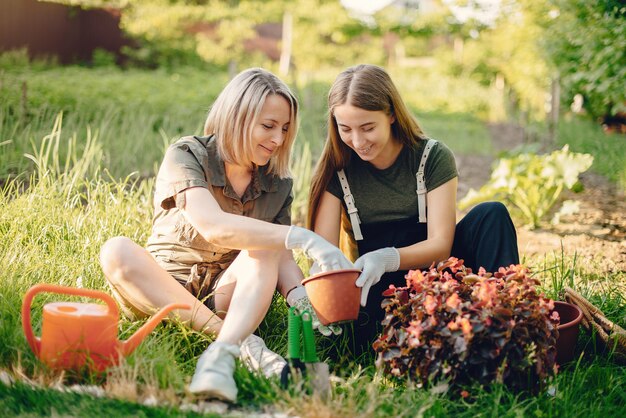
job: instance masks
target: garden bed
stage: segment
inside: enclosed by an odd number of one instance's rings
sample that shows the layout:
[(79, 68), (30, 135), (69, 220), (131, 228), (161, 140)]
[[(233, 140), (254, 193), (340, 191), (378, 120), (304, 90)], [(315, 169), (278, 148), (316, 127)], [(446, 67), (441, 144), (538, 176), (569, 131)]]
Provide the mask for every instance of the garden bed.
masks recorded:
[[(559, 223), (553, 224), (548, 221), (543, 223), (539, 229), (533, 230), (518, 227), (518, 243), (521, 256), (532, 257), (555, 253), (576, 254), (580, 265), (596, 265), (598, 274), (626, 272), (626, 196), (624, 191), (601, 175), (591, 172), (582, 173), (580, 180), (584, 188), (583, 193), (564, 192), (562, 200), (579, 201), (579, 211), (575, 214), (561, 216)], [(489, 179), (494, 158), (486, 155), (457, 155), (457, 162), (460, 174), (458, 194), (460, 200), (470, 188), (477, 189)], [(525, 136), (521, 127), (511, 124), (498, 124), (490, 126), (490, 132), (494, 148), (499, 151), (508, 151), (524, 143)]]

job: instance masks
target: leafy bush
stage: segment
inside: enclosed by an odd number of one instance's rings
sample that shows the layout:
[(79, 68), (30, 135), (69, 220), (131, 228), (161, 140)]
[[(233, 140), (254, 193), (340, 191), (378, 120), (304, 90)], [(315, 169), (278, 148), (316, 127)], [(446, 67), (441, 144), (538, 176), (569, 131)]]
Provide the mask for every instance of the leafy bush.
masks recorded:
[(584, 96), (587, 109), (592, 116), (597, 117), (615, 114), (626, 111), (626, 90), (623, 85), (626, 75), (626, 8), (621, 0), (606, 0), (599, 2), (592, 2), (584, 0), (549, 0), (554, 18), (548, 22), (543, 41), (547, 54), (560, 73), (563, 92), (566, 100), (571, 101), (575, 94), (580, 93)]
[(112, 67), (116, 65), (116, 55), (111, 52), (101, 48), (96, 48), (92, 54), (91, 65), (94, 67)]
[(528, 271), (523, 265), (512, 265), (492, 274), (481, 268), (476, 275), (458, 259), (452, 257), (427, 271), (408, 271), (406, 288), (392, 286), (383, 294), (388, 297), (381, 304), (386, 313), (381, 336), (374, 342), (374, 349), (378, 353), (377, 366), (392, 376), (417, 381), (419, 385), (441, 381), (448, 381), (456, 386), (476, 381), (482, 384), (498, 381), (513, 389), (533, 389), (545, 383), (557, 370), (555, 363), (558, 314), (552, 312), (555, 303), (536, 292), (535, 287), (540, 282), (528, 276)]
[(589, 154), (574, 153), (569, 151), (569, 147), (566, 145), (561, 149), (546, 155), (541, 155), (525, 153), (508, 158), (503, 158), (498, 161), (489, 181), (477, 191), (471, 188), (466, 196), (458, 203), (461, 210), (480, 202), (490, 200), (503, 200), (513, 205), (515, 209), (513, 213), (519, 215), (527, 226), (534, 228), (538, 227), (540, 221), (549, 211), (556, 202), (564, 188), (571, 189), (578, 183), (578, 175), (587, 170), (593, 162), (593, 157)]

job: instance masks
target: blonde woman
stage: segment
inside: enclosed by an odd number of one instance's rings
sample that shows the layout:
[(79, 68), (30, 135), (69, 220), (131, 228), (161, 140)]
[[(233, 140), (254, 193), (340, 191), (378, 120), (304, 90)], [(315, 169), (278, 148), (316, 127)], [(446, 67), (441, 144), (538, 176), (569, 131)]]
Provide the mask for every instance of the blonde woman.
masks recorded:
[(361, 311), (352, 336), (354, 354), (370, 352), (371, 344), (379, 331), (384, 312), (381, 307), (382, 293), (389, 285), (404, 286), (407, 270), (427, 267), (432, 263), (447, 259), (451, 255), (465, 260), (465, 264), (476, 271), (480, 266), (490, 271), (519, 262), (515, 228), (504, 205), (497, 202), (488, 202), (475, 207), (457, 225), (456, 220), (457, 171), (453, 154), (443, 143), (427, 137), (407, 108), (392, 80), (384, 69), (373, 65), (358, 65), (347, 69), (338, 75), (330, 90), (328, 98), (329, 113), (327, 141), (314, 174), (309, 203), (309, 227), (333, 244), (338, 245), (342, 226), (353, 240), (357, 251), (355, 267), (363, 271), (356, 281), (356, 286), (361, 287)]
[(299, 285), (303, 275), (293, 258), (290, 249), (300, 248), (324, 270), (354, 268), (340, 250), (312, 232), (290, 224), (290, 207), (292, 200), (292, 184), (288, 168), (290, 151), (297, 132), (298, 103), (288, 87), (274, 75), (263, 69), (255, 68), (244, 71), (235, 77), (218, 96), (207, 117), (203, 137), (185, 136), (168, 148), (158, 174), (155, 188), (153, 228), (145, 249), (125, 237), (116, 237), (105, 243), (100, 256), (102, 267), (114, 294), (130, 314), (144, 316), (171, 302), (182, 302), (194, 306), (190, 312), (182, 310), (177, 313), (195, 329), (217, 337), (200, 358), (189, 391), (203, 397), (236, 401), (237, 388), (233, 376), (236, 356), (240, 356), (250, 366), (261, 370), (267, 375), (278, 374), (286, 362), (268, 349), (260, 338), (252, 334), (266, 315), (276, 289), (287, 298), (288, 304), (302, 307), (309, 304), (304, 288)]

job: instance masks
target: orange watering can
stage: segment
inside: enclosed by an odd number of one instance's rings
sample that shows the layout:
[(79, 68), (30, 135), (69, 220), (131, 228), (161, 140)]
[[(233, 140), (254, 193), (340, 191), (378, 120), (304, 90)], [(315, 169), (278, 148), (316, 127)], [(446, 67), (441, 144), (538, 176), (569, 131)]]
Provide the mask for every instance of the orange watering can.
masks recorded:
[[(108, 367), (118, 362), (120, 357), (129, 355), (170, 311), (177, 309), (191, 309), (187, 304), (169, 304), (159, 311), (133, 335), (125, 341), (119, 341), (117, 337), (119, 310), (113, 298), (104, 292), (94, 290), (73, 288), (48, 284), (38, 284), (29, 289), (24, 298), (22, 306), (22, 324), (26, 338), (35, 355), (48, 366), (57, 369), (79, 369), (85, 366), (94, 371), (103, 371)], [(31, 302), (37, 293), (48, 292), (102, 299), (107, 305), (89, 303), (57, 302), (44, 305), (41, 338), (34, 336), (31, 323)]]

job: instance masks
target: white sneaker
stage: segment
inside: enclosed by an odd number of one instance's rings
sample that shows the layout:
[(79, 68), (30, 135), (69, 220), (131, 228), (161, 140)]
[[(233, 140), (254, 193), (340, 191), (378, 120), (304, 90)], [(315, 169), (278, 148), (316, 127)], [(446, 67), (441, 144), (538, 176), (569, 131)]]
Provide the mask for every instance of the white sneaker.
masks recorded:
[(262, 371), (266, 377), (279, 376), (287, 363), (284, 358), (268, 349), (263, 340), (263, 339), (251, 333), (242, 343), (240, 347), (240, 358), (250, 371)]
[(236, 402), (237, 392), (237, 387), (233, 376), (235, 368), (235, 357), (239, 356), (240, 352), (237, 345), (220, 342), (213, 342), (208, 348), (199, 358), (193, 378), (189, 387), (189, 392), (206, 399), (218, 399), (232, 402)]

